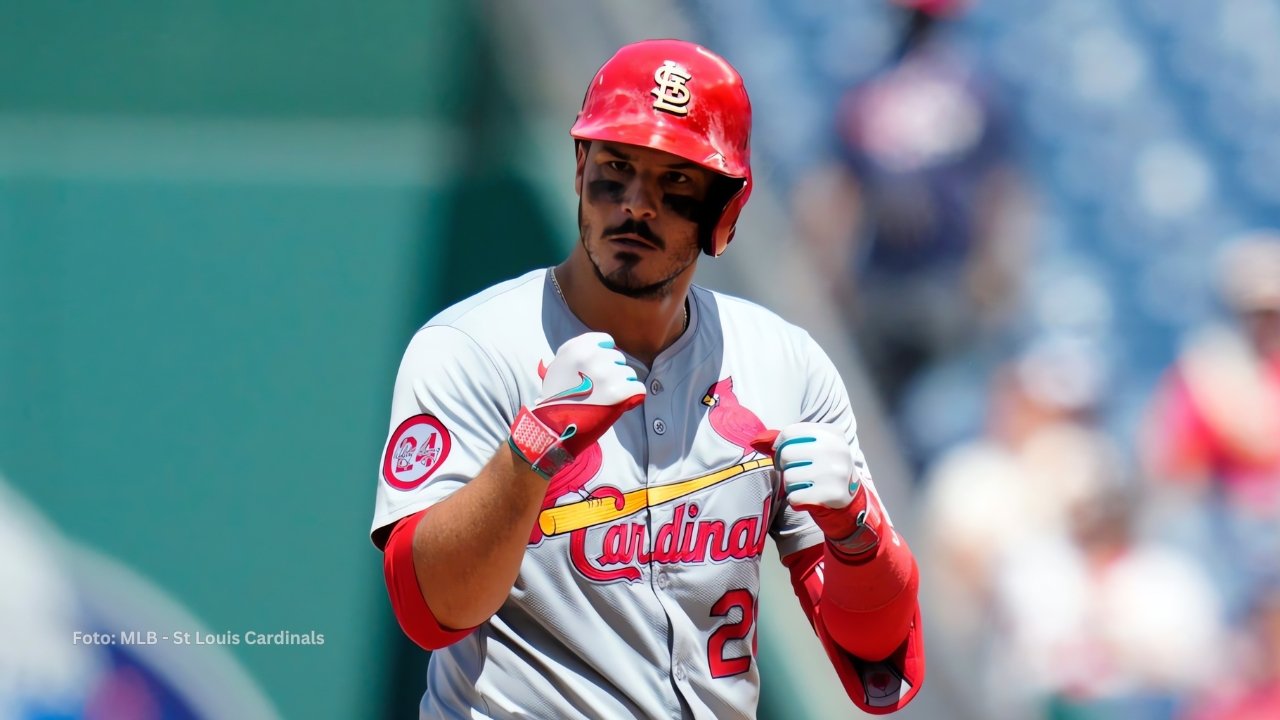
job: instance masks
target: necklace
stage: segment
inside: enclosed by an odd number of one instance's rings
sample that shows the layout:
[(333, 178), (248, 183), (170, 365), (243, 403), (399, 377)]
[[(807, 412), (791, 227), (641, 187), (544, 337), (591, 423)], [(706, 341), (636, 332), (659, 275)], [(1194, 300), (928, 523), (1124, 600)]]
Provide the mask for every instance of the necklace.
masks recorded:
[[(554, 268), (552, 268), (550, 273), (552, 282), (557, 294), (567, 306), (567, 301), (560, 285)], [(683, 306), (683, 317), (681, 334), (688, 329), (690, 315), (688, 302), (687, 299)]]

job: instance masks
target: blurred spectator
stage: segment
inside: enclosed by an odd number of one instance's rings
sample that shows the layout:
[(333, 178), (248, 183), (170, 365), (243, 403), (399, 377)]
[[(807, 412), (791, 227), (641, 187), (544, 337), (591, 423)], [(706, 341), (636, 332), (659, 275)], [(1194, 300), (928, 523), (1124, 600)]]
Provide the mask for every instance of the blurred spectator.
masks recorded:
[(1191, 540), (1202, 545), (1206, 563), (1219, 570), (1220, 579), (1237, 609), (1245, 600), (1255, 579), (1272, 572), (1280, 561), (1280, 233), (1258, 233), (1228, 245), (1222, 255), (1219, 276), (1221, 294), (1237, 320), (1233, 327), (1215, 325), (1197, 330), (1160, 381), (1143, 428), (1142, 458), (1147, 474), (1167, 493), (1181, 494), (1181, 503), (1171, 503), (1173, 516), (1187, 513), (1208, 515), (1207, 536)]
[(1146, 428), (1144, 459), (1152, 476), (1164, 481), (1188, 484), (1204, 490), (1220, 489), (1225, 498), (1242, 509), (1274, 509), (1280, 498), (1280, 234), (1265, 234), (1232, 244), (1223, 255), (1220, 278), (1222, 295), (1238, 320), (1238, 328), (1215, 326), (1198, 331), (1162, 380)]
[[(1065, 533), (1068, 510), (1106, 473), (1115, 471), (1117, 453), (1105, 438), (1090, 426), (1101, 388), (1101, 373), (1096, 357), (1066, 338), (1042, 339), (995, 371), (989, 388), (987, 424), (984, 433), (949, 449), (926, 472), (922, 503), (922, 567), (927, 568), (933, 597), (944, 599), (929, 610), (940, 641), (930, 650), (948, 666), (974, 669), (978, 660), (990, 661), (996, 582), (1001, 568), (1013, 552), (1045, 534)], [(974, 716), (987, 717), (984, 708)]]
[(848, 91), (838, 108), (836, 123), (844, 162), (815, 173), (796, 187), (794, 208), (801, 236), (811, 243), (849, 315), (879, 391), (892, 411), (916, 373), (997, 328), (1013, 309), (1015, 277), (1025, 254), (1026, 193), (1012, 165), (1008, 131), (991, 87), (974, 63), (944, 37), (947, 24), (966, 4), (955, 0), (895, 0), (903, 25), (898, 48), (884, 70)]
[(986, 718), (1171, 718), (1180, 702), (1197, 687), (1219, 640), (1220, 602), (1211, 583), (1189, 557), (1148, 543), (1136, 534), (1137, 498), (1127, 482), (1129, 474), (1121, 451), (1095, 423), (1105, 383), (1097, 355), (1073, 340), (1058, 337), (1041, 340), (997, 370), (992, 383), (986, 434), (949, 450), (931, 469), (926, 479), (922, 526), (927, 529), (922, 564), (927, 569), (939, 607), (930, 608), (939, 635), (932, 652), (970, 670), (971, 681), (980, 685), (971, 716)]
[(1246, 630), (1239, 635), (1240, 650), (1232, 654), (1223, 683), (1225, 687), (1209, 694), (1189, 716), (1189, 720), (1273, 720), (1280, 717), (1280, 583), (1273, 582), (1256, 597)]
[(948, 601), (939, 611), (941, 627), (979, 633), (995, 571), (1006, 554), (1034, 536), (1064, 529), (1067, 509), (1103, 470), (1092, 465), (1114, 454), (1105, 438), (1090, 426), (1101, 388), (1101, 371), (1095, 357), (1063, 337), (1036, 342), (1020, 356), (1004, 364), (994, 373), (989, 392), (986, 432), (945, 452), (926, 474), (922, 509), (932, 578)]
[(998, 646), (988, 685), (1003, 717), (1014, 707), (1033, 716), (1085, 720), (1171, 720), (1188, 699), (1212, 679), (1212, 669), (1218, 666), (1222, 635), (1220, 601), (1210, 580), (1192, 560), (1177, 552), (1140, 539), (1135, 532), (1136, 495), (1112, 478), (1098, 477), (1098, 483), (1069, 508), (1067, 533), (1049, 533), (1018, 549), (1001, 569), (997, 584)]

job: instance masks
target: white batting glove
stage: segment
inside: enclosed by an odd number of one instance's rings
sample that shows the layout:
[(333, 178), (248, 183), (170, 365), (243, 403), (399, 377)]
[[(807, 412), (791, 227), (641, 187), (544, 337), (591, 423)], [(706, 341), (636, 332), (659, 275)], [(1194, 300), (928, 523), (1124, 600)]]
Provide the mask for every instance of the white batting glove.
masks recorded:
[(788, 501), (793, 507), (808, 506), (820, 506), (832, 509), (843, 509), (850, 504), (860, 483), (855, 476), (852, 452), (843, 434), (830, 425), (808, 422), (791, 424), (779, 433), (773, 444), (775, 465), (782, 473)]
[(531, 407), (522, 407), (512, 427), (509, 442), (514, 451), (543, 477), (549, 478), (570, 464), (579, 453), (593, 444), (628, 410), (644, 402), (645, 390), (608, 333), (589, 332), (566, 341), (546, 368), (542, 392)]
[(850, 446), (843, 433), (829, 424), (802, 422), (788, 426), (778, 433), (772, 444), (775, 467), (781, 472), (788, 503), (796, 510), (808, 512), (834, 546), (846, 555), (859, 556), (872, 552), (878, 544), (883, 515), (875, 498), (861, 480), (866, 467), (857, 464)]

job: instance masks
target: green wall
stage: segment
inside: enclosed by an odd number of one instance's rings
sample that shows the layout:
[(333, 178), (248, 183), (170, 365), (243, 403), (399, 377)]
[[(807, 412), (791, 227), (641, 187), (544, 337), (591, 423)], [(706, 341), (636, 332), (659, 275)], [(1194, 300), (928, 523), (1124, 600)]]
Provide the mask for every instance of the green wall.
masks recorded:
[(212, 630), (317, 630), (327, 637), (324, 647), (231, 648), (286, 718), (413, 717), (423, 655), (398, 638), (381, 585), (380, 557), (367, 539), (377, 465), (398, 357), (414, 328), (450, 300), (552, 257), (554, 241), (528, 188), (492, 150), (487, 134), (519, 121), (512, 114), (480, 124), (472, 121), (507, 109), (482, 28), (460, 3), (389, 0), (380, 3), (223, 0), (17, 3), (0, 26), (0, 275), (0, 469), (66, 533), (127, 563), (167, 591)]

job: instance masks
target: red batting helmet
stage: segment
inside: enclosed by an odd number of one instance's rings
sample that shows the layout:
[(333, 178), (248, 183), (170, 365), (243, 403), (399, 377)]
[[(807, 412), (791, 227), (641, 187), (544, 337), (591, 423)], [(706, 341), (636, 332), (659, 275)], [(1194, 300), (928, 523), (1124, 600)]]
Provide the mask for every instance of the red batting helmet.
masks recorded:
[(583, 106), (569, 134), (577, 140), (612, 142), (646, 147), (672, 154), (740, 183), (729, 197), (703, 249), (708, 255), (719, 256), (734, 236), (736, 221), (752, 189), (749, 143), (751, 119), (750, 102), (740, 75), (727, 61), (700, 45), (678, 40), (647, 40), (624, 46), (598, 70), (585, 95)]
[(963, 13), (969, 4), (971, 0), (892, 0), (893, 4), (900, 5), (909, 10), (918, 10), (923, 13), (938, 18), (944, 18)]
[(945, 17), (958, 15), (965, 10), (971, 0), (892, 0), (893, 3), (910, 10), (917, 10), (928, 15), (936, 17)]

